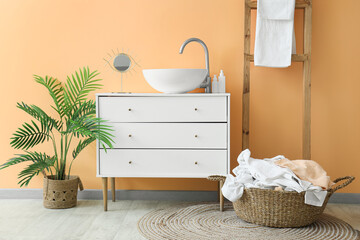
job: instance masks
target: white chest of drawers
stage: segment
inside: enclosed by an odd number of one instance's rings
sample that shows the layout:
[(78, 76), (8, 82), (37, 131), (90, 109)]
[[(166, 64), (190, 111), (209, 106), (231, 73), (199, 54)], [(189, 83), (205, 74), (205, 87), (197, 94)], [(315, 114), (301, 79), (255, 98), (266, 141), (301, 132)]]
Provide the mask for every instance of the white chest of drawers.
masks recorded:
[(113, 126), (115, 138), (114, 148), (105, 150), (97, 143), (97, 176), (103, 178), (103, 187), (107, 192), (107, 179), (109, 176), (112, 180), (113, 199), (114, 201), (114, 177), (160, 177), (183, 178), (205, 178), (210, 175), (224, 175), (230, 172), (229, 154), (230, 146), (230, 94), (136, 94), (102, 93), (96, 95), (97, 116), (109, 121), (107, 125)]

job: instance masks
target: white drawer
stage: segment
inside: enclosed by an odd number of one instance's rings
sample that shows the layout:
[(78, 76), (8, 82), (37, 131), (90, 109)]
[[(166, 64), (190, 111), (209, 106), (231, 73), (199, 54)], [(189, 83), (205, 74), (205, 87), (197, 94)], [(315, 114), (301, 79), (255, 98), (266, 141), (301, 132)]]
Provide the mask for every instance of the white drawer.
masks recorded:
[(99, 117), (103, 118), (112, 122), (227, 122), (227, 96), (187, 97), (137, 97), (110, 97), (100, 96), (98, 108)]
[(115, 141), (114, 148), (186, 148), (227, 149), (227, 123), (107, 123), (115, 128), (115, 132), (112, 133), (115, 136), (114, 141)]
[(104, 177), (108, 176), (115, 177), (196, 177), (206, 177), (210, 175), (223, 175), (227, 174), (227, 150), (155, 150), (123, 149), (108, 149), (106, 154), (102, 148), (99, 154), (100, 155), (99, 170), (98, 174)]

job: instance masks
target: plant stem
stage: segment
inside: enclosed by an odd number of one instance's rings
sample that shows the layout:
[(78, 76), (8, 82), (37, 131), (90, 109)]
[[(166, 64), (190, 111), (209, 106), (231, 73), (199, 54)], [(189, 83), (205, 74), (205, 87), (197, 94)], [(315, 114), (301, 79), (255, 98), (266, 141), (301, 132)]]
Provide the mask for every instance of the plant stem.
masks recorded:
[(62, 179), (63, 165), (63, 157), (64, 153), (63, 140), (63, 134), (61, 134), (61, 150), (60, 154), (61, 152), (60, 164), (60, 168), (58, 174), (58, 180), (64, 180)]
[(51, 167), (49, 167), (51, 177), (53, 174)]
[[(56, 144), (55, 138), (53, 132), (51, 132), (52, 136), (52, 140), (53, 144), (55, 157), (56, 161), (56, 165), (54, 165), (55, 171), (56, 172), (58, 172), (59, 168), (58, 156)], [(51, 174), (52, 175), (53, 175), (52, 171)], [(51, 168), (50, 169), (51, 171)]]
[[(66, 156), (67, 156), (69, 148), (70, 148), (70, 145), (72, 140), (73, 134), (72, 135), (71, 133), (70, 138), (67, 145), (66, 150)], [(72, 163), (74, 159), (71, 161), (70, 167), (69, 165), (68, 180), (70, 177), (70, 171)]]
[(76, 159), (74, 158), (73, 158), (69, 166), (68, 176), (68, 180), (70, 178), (70, 174), (72, 165), (74, 160)]
[(72, 134), (69, 139), (68, 136), (68, 134), (62, 134), (61, 137), (61, 161), (59, 173), (59, 179), (61, 180), (65, 180), (66, 176), (65, 174), (66, 168), (67, 157), (70, 146), (72, 139)]
[(68, 134), (65, 135), (64, 145), (65, 149), (64, 150), (63, 168), (63, 171), (62, 172), (63, 176), (62, 176), (65, 181), (66, 175), (65, 176), (66, 163), (68, 151)]

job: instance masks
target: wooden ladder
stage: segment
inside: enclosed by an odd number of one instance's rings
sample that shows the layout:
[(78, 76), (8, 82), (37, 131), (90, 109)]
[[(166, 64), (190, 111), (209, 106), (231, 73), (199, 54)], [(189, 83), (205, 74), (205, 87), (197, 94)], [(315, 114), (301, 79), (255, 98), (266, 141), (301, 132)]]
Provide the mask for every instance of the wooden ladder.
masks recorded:
[[(302, 155), (303, 159), (311, 159), (311, 43), (312, 21), (312, 0), (296, 0), (295, 8), (300, 9), (304, 9), (304, 27), (303, 54), (292, 54), (292, 61), (297, 62), (303, 62), (303, 126)], [(242, 125), (242, 149), (249, 148), (249, 136), (250, 128), (249, 130), (250, 94), (250, 62), (254, 62), (254, 55), (250, 54), (250, 38), (251, 16), (251, 9), (257, 9), (257, 1), (245, 0), (244, 39), (244, 61), (243, 84), (243, 96)]]

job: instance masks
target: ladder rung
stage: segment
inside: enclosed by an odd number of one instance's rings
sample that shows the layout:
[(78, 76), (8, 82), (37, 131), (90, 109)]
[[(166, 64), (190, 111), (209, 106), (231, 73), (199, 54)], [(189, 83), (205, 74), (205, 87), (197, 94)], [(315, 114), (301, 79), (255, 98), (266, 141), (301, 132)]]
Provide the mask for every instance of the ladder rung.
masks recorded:
[[(308, 54), (292, 54), (292, 56), (291, 60), (294, 62), (303, 62), (307, 60), (308, 60), (309, 56)], [(246, 57), (247, 55), (247, 60), (251, 62), (255, 61), (254, 60), (254, 55), (252, 54), (245, 54)]]
[[(295, 8), (302, 9), (303, 9), (309, 6), (310, 4), (310, 2), (305, 0), (306, 1), (299, 1), (297, 0), (295, 6)], [(252, 9), (257, 9), (257, 1), (250, 1), (248, 4), (248, 6)]]

